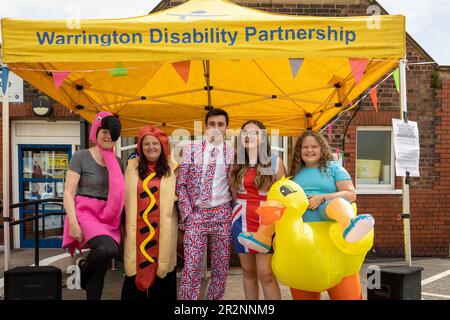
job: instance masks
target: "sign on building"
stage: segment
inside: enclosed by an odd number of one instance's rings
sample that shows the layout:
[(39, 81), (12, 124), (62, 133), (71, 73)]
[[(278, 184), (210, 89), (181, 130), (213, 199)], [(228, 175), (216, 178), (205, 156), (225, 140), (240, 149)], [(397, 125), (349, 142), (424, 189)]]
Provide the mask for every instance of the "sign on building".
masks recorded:
[[(18, 76), (17, 75), (10, 71), (8, 76), (9, 96), (9, 102), (24, 102), (24, 100), (23, 79)], [(0, 68), (0, 89), (2, 86), (2, 73)], [(3, 94), (1, 89), (0, 92), (0, 101), (3, 97)]]

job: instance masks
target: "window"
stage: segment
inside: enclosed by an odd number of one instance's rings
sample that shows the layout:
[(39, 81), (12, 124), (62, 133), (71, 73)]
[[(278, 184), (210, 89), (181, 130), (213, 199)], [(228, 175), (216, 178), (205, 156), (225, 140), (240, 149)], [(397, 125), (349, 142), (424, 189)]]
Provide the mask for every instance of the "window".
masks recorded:
[[(71, 155), (71, 145), (37, 145), (39, 144), (28, 145), (18, 144), (19, 202), (43, 199), (59, 198), (63, 198), (64, 181)], [(64, 216), (59, 214), (63, 209), (62, 203), (47, 202), (40, 204), (38, 208), (40, 214), (49, 213), (53, 213), (56, 215), (50, 215), (39, 219), (39, 228), (40, 246), (45, 247), (60, 247), (62, 239), (64, 220)], [(21, 247), (35, 247), (34, 240), (35, 226), (34, 221), (28, 221), (20, 226), (20, 235)], [(35, 209), (34, 205), (30, 205), (19, 208), (19, 218), (28, 218), (35, 215)]]
[(287, 171), (288, 169), (288, 155), (289, 137), (285, 136), (270, 136), (271, 151), (279, 156), (283, 162), (286, 169)]
[(130, 156), (134, 156), (137, 152), (136, 144), (137, 142), (137, 138), (135, 137), (121, 137), (120, 144), (119, 149), (120, 147), (120, 157), (125, 165), (127, 164), (127, 160), (128, 160)]
[(394, 165), (392, 135), (392, 127), (359, 127), (357, 130), (356, 168), (356, 187), (359, 189), (382, 189), (393, 190), (395, 181), (394, 176)]

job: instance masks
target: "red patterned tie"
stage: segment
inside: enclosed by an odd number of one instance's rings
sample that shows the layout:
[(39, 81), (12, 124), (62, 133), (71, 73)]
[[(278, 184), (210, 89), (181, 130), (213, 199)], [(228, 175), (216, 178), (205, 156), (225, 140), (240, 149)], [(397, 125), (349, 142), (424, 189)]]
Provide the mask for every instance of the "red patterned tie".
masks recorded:
[(202, 186), (201, 200), (202, 204), (209, 203), (212, 199), (212, 191), (213, 183), (215, 172), (217, 156), (218, 152), (218, 148), (214, 148), (211, 150), (211, 154), (209, 162), (207, 165), (205, 174), (204, 174)]

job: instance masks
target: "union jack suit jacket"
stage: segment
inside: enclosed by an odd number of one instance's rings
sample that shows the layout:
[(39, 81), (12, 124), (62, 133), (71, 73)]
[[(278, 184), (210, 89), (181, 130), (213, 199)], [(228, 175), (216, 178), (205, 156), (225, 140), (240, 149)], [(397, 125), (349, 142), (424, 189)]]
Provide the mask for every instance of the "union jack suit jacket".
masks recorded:
[[(176, 194), (178, 197), (178, 206), (181, 216), (179, 228), (184, 230), (184, 225), (187, 217), (193, 214), (195, 203), (200, 197), (203, 167), (203, 154), (205, 150), (205, 142), (201, 143), (196, 143), (188, 145), (183, 149), (183, 154), (179, 169), (179, 173), (176, 186)], [(225, 142), (223, 145), (224, 158), (226, 167), (228, 184), (231, 184), (231, 175), (234, 153), (233, 149)]]

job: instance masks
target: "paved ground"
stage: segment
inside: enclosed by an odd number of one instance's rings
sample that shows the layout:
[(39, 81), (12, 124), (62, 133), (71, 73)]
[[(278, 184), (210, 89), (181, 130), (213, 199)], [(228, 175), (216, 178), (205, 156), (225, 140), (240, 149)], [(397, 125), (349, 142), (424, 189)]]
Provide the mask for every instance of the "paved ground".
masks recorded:
[[(450, 300), (450, 259), (426, 258), (415, 258), (412, 265), (424, 268), (422, 275), (422, 299), (427, 300)], [(120, 295), (123, 278), (123, 267), (121, 263), (117, 263), (114, 269), (109, 271), (106, 277), (103, 299), (108, 300), (113, 300), (120, 299)], [(227, 282), (226, 300), (241, 300), (245, 298), (242, 287), (242, 274), (240, 268), (234, 268), (229, 271), (229, 276)], [(366, 273), (368, 266), (378, 265), (379, 266), (404, 265), (403, 259), (367, 259), (361, 270), (361, 280), (363, 288), (363, 297), (366, 298)], [(21, 249), (12, 251), (11, 256), (11, 267), (29, 265), (34, 263), (34, 250)], [(64, 284), (63, 293), (63, 300), (75, 300), (84, 299), (86, 293), (82, 290), (70, 290)], [(40, 254), (41, 259), (63, 253), (58, 249), (41, 249)], [(290, 293), (288, 288), (280, 283), (282, 294), (282, 299), (291, 299)], [(0, 279), (3, 278), (3, 252), (0, 252)], [(3, 299), (3, 285), (2, 280), (0, 280), (0, 299)], [(66, 284), (66, 280), (69, 275), (63, 269), (63, 283)], [(328, 299), (327, 293), (322, 293), (322, 299)], [(205, 280), (202, 287), (205, 291), (207, 281)]]
[[(10, 268), (21, 266), (25, 266), (29, 265), (34, 264), (34, 249), (18, 249), (16, 250), (12, 250), (10, 254)], [(62, 253), (64, 252), (60, 249), (47, 249), (43, 248), (45, 249), (40, 249), (39, 254), (39, 261)], [(4, 255), (3, 251), (0, 251), (0, 278), (3, 278), (4, 266)]]

